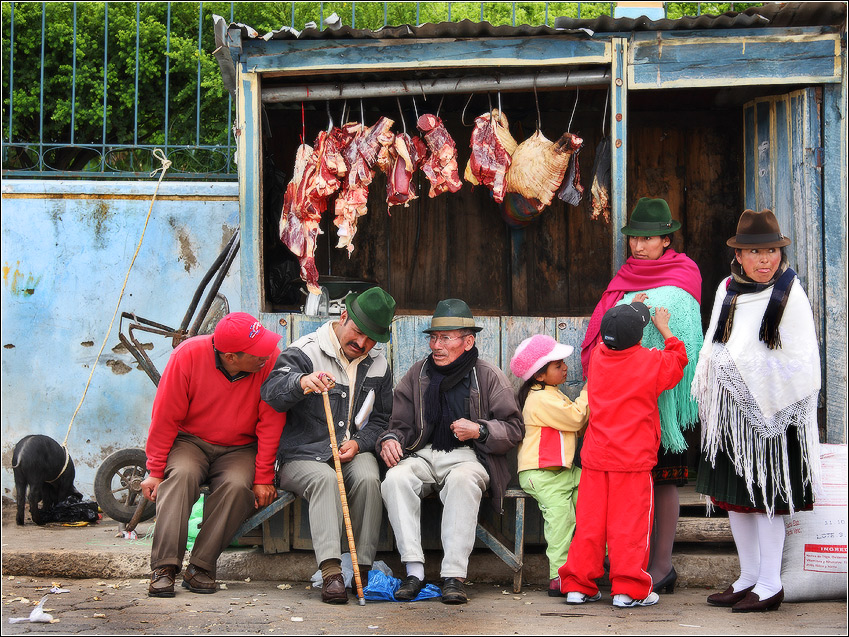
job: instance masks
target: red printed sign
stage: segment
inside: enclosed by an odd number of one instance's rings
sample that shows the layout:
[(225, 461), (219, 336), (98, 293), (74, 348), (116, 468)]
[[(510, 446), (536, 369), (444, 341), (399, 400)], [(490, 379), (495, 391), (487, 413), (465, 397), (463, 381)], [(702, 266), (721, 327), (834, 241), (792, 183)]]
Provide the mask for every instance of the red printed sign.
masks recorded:
[(805, 544), (804, 551), (804, 571), (810, 571), (836, 573), (847, 573), (847, 545)]

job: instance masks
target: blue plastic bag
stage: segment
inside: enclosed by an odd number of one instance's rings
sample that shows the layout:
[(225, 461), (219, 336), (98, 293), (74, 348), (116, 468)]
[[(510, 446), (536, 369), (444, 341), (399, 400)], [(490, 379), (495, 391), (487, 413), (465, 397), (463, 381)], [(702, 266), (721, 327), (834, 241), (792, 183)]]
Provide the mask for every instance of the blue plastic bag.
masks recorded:
[[(363, 593), (366, 600), (371, 601), (407, 601), (405, 600), (396, 600), (394, 594), (401, 585), (401, 580), (395, 577), (389, 576), (378, 570), (374, 569), (368, 573), (368, 585), (363, 589)], [(441, 590), (436, 586), (432, 584), (426, 584), (422, 589), (417, 597), (413, 601), (420, 601), (428, 599), (441, 597)]]

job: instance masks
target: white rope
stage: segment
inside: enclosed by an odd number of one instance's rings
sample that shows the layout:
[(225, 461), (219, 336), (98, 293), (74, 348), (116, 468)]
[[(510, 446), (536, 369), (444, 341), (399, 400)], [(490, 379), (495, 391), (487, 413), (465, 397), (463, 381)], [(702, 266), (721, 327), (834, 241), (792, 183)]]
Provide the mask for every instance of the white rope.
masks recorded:
[(90, 385), (98, 362), (107, 343), (124, 294), (129, 276), (135, 261), (140, 250), (146, 229), (151, 216), (152, 210), (161, 182), (172, 163), (165, 155), (162, 150), (157, 148), (153, 152), (153, 156), (160, 161), (161, 165), (150, 173), (151, 178), (160, 172), (159, 177), (142, 230), (140, 238), (123, 283), (115, 309), (104, 339), (95, 361), (92, 365), (89, 377), (80, 400), (70, 420), (65, 438), (62, 444), (63, 449), (67, 447), (67, 443), (74, 420), (82, 405)]

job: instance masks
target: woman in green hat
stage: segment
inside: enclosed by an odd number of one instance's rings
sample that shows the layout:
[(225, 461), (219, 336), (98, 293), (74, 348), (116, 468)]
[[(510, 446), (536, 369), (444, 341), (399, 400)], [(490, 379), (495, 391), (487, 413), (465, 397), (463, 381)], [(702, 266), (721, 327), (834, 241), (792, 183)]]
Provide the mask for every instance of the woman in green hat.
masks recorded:
[[(684, 431), (693, 427), (698, 419), (698, 406), (689, 393), (703, 336), (700, 309), (702, 281), (698, 267), (689, 257), (671, 248), (673, 233), (682, 227), (680, 222), (673, 219), (667, 201), (657, 198), (641, 198), (633, 210), (630, 222), (620, 231), (627, 236), (631, 255), (613, 278), (594, 311), (582, 347), (581, 358), (585, 377), (591, 354), (598, 342), (601, 319), (605, 312), (615, 305), (632, 302), (639, 293), (649, 306), (661, 306), (670, 309), (670, 328), (685, 344), (689, 361), (682, 380), (676, 387), (661, 394), (658, 405), (661, 419), (661, 446), (656, 467), (653, 472), (655, 516), (651, 540), (651, 552), (648, 569), (654, 583), (654, 592), (673, 592), (678, 575), (670, 562), (679, 513), (678, 487), (686, 485), (688, 477)], [(645, 328), (643, 343), (644, 347), (663, 349), (664, 341), (655, 327), (651, 324)]]

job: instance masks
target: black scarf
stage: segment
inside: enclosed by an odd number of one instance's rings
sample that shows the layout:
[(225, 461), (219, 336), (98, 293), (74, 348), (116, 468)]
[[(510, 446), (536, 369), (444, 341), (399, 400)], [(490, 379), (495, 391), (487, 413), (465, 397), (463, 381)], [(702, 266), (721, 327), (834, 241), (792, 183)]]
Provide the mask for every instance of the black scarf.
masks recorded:
[(784, 254), (778, 270), (768, 283), (756, 283), (745, 274), (735, 258), (732, 262), (731, 267), (732, 279), (727, 289), (712, 342), (726, 343), (730, 337), (737, 297), (741, 294), (758, 293), (773, 285), (773, 290), (763, 317), (759, 333), (759, 339), (766, 344), (769, 349), (777, 349), (782, 347), (778, 328), (786, 305), (791, 285), (797, 275), (789, 266)]
[(473, 347), (448, 365), (439, 367), (433, 361), (432, 353), (428, 358), (425, 364), (425, 369), (430, 378), (430, 382), (426, 390), (424, 398), (424, 418), (431, 427), (433, 432), (431, 441), (433, 450), (449, 451), (457, 447), (460, 443), (453, 435), (450, 429), (452, 421), (451, 413), (445, 393), (457, 385), (467, 376), (478, 360), (478, 349)]

